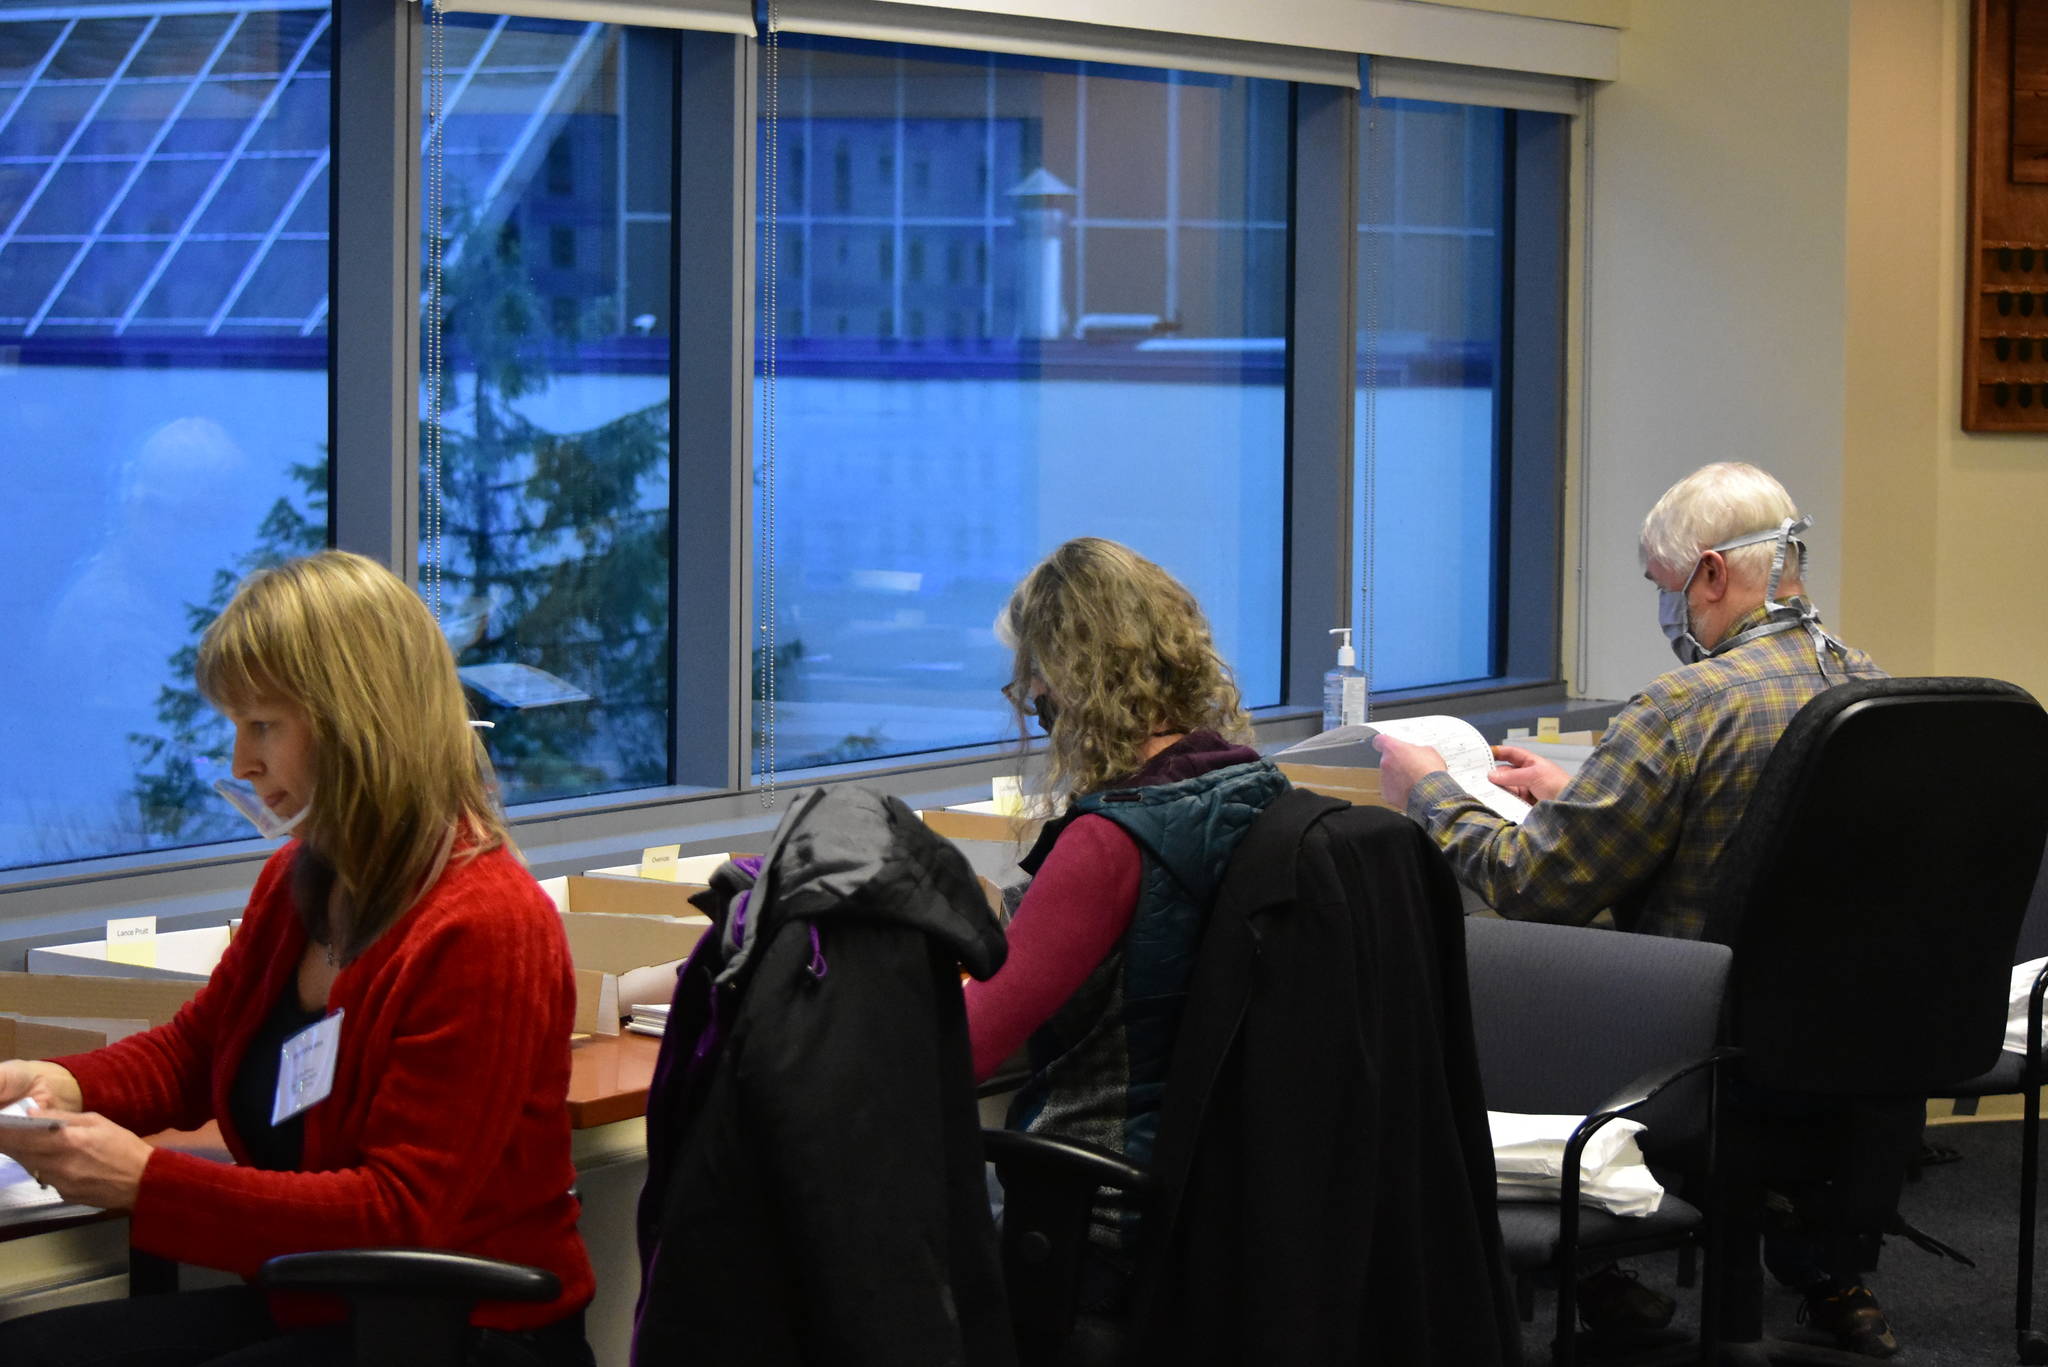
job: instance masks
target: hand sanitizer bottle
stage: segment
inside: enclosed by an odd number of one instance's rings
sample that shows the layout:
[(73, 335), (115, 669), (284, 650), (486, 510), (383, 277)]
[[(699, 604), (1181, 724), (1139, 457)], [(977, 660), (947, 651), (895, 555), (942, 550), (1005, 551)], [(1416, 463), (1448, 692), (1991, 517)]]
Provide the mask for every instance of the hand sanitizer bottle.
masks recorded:
[(1333, 628), (1330, 634), (1342, 637), (1337, 654), (1337, 665), (1324, 675), (1322, 727), (1326, 731), (1345, 725), (1364, 723), (1366, 708), (1366, 677), (1356, 666), (1355, 651), (1350, 642), (1351, 628)]

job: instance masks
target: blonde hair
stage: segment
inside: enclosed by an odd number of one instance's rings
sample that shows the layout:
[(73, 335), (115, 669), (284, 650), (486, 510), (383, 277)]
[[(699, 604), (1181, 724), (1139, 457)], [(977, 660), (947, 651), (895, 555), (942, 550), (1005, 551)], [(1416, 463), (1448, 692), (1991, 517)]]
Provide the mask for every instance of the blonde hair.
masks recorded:
[(339, 957), (353, 958), (394, 922), (439, 875), (459, 843), (464, 859), (511, 842), (489, 793), (487, 760), (471, 726), (452, 651), (421, 599), (401, 580), (375, 561), (348, 552), (326, 551), (251, 574), (205, 633), (197, 650), (196, 683), (209, 702), (223, 711), (247, 711), (259, 704), (289, 703), (306, 713), (314, 740), (315, 791), (298, 831), (307, 848), (331, 865), (341, 893), (339, 915), (330, 924), (325, 906), (299, 909)]
[(1208, 728), (1234, 739), (1247, 739), (1251, 730), (1232, 673), (1215, 648), (1207, 621), (1190, 592), (1158, 565), (1116, 542), (1090, 537), (1066, 541), (1028, 574), (1012, 595), (1004, 614), (1014, 639), (1013, 694), (1022, 699), (1035, 677), (1043, 680), (1056, 706), (1048, 757), (1047, 794), (1057, 802), (1095, 790), (1140, 768), (1143, 746), (1152, 736)]
[[(1744, 534), (1774, 529), (1786, 519), (1799, 515), (1791, 497), (1778, 480), (1755, 465), (1739, 462), (1718, 462), (1702, 467), (1669, 488), (1646, 515), (1639, 540), (1639, 556), (1644, 569), (1659, 568), (1671, 573), (1687, 573), (1706, 549)], [(1733, 571), (1752, 577), (1767, 575), (1773, 552), (1773, 544), (1766, 542), (1723, 553)], [(1802, 567), (1797, 556), (1787, 561), (1787, 577), (1796, 578)]]

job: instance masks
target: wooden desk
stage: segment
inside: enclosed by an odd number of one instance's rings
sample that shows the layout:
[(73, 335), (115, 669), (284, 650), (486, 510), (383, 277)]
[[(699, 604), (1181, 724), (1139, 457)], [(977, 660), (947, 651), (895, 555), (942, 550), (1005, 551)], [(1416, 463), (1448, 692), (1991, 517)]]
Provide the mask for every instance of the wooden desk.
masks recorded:
[(661, 1039), (626, 1032), (617, 1036), (585, 1038), (572, 1044), (572, 1070), (567, 1101), (573, 1129), (582, 1130), (643, 1116)]

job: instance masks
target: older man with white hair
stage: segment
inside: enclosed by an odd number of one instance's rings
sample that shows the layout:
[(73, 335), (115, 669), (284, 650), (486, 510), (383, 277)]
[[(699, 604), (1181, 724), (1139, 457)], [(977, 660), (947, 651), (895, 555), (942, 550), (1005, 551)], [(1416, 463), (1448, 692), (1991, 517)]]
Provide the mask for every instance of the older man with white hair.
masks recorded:
[(1447, 853), (1460, 878), (1507, 918), (1582, 924), (1609, 908), (1622, 929), (1691, 938), (1701, 935), (1711, 873), (1779, 736), (1805, 702), (1834, 683), (1883, 674), (1866, 654), (1835, 641), (1803, 594), (1803, 520), (1780, 482), (1751, 464), (1717, 463), (1698, 470), (1668, 490), (1645, 518), (1639, 547), (1645, 575), (1658, 589), (1658, 619), (1682, 665), (1657, 677), (1611, 720), (1601, 743), (1575, 777), (1519, 746), (1498, 746), (1494, 781), (1538, 805), (1520, 826), (1503, 820), (1458, 787), (1435, 751), (1380, 736), (1382, 792), (1424, 826)]
[[(1805, 594), (1801, 532), (1808, 525), (1779, 481), (1753, 465), (1729, 462), (1706, 465), (1669, 489), (1645, 517), (1638, 549), (1645, 576), (1658, 589), (1658, 620), (1681, 665), (1657, 677), (1612, 719), (1599, 745), (1575, 777), (1524, 748), (1497, 746), (1494, 781), (1536, 805), (1520, 825), (1505, 821), (1458, 787), (1435, 751), (1380, 736), (1382, 793), (1421, 823), (1447, 854), (1460, 879), (1507, 918), (1583, 924), (1609, 909), (1620, 929), (1690, 938), (1702, 935), (1713, 871), (1780, 736), (1806, 701), (1835, 683), (1883, 675), (1869, 657), (1830, 636)], [(1774, 1240), (1770, 1260), (1781, 1279), (1805, 1287), (1807, 1316), (1853, 1351), (1886, 1357), (1897, 1345), (1875, 1300), (1860, 1282), (1860, 1249), (1849, 1235)], [(1610, 1269), (1581, 1283), (1587, 1321), (1607, 1315), (1618, 1323), (1669, 1318), (1669, 1302)], [(1890, 1151), (1894, 1136), (1864, 1136)]]

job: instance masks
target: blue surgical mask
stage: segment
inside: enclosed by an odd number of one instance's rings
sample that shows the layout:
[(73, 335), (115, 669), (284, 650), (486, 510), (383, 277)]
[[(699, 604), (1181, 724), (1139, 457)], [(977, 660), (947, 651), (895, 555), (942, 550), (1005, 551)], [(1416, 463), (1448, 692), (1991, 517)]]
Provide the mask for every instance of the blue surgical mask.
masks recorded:
[(1661, 630), (1681, 664), (1691, 665), (1757, 636), (1802, 624), (1798, 611), (1776, 601), (1781, 574), (1792, 547), (1798, 547), (1802, 561), (1805, 547), (1796, 534), (1811, 525), (1810, 517), (1787, 518), (1776, 527), (1739, 536), (1706, 549), (1710, 551), (1723, 552), (1769, 541), (1779, 542), (1766, 588), (1765, 605), (1776, 618), (1790, 612), (1794, 620), (1762, 626), (1720, 642), (1711, 650), (1698, 640), (1690, 626), (1688, 591), (1704, 558), (1697, 559), (1683, 584), (1676, 590), (1659, 589), (1658, 618)]

